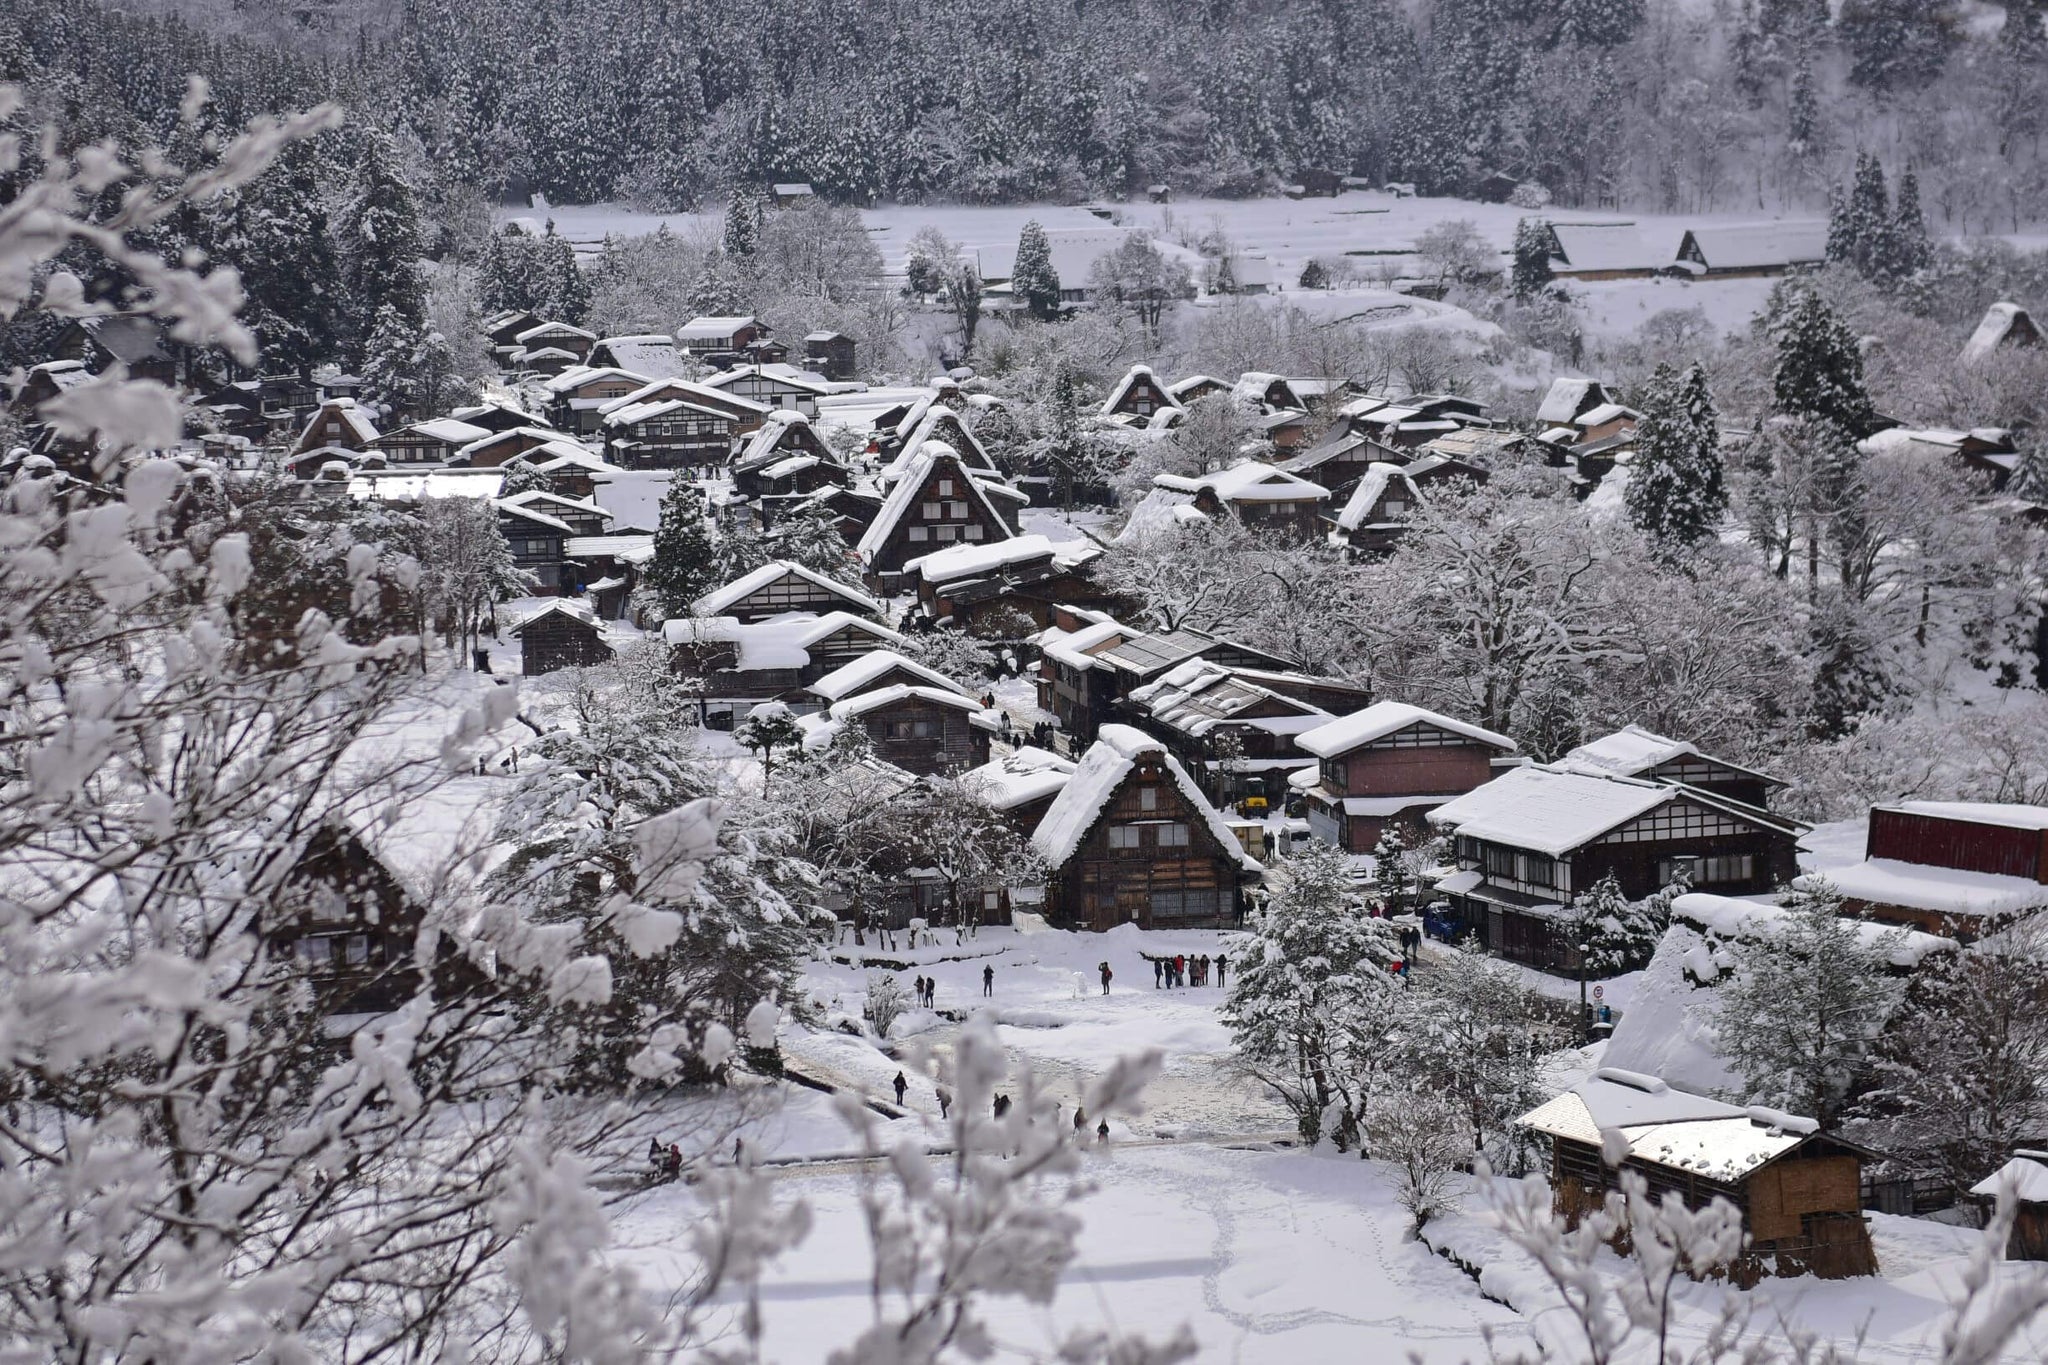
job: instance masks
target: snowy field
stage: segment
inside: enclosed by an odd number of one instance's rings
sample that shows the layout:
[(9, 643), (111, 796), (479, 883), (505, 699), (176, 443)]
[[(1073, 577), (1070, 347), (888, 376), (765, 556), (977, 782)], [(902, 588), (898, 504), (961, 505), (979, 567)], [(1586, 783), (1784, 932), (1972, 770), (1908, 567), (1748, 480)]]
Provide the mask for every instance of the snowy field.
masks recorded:
[[(1164, 241), (1189, 245), (1215, 231), (1240, 253), (1266, 256), (1283, 288), (1279, 300), (1323, 316), (1356, 318), (1385, 325), (1470, 320), (1458, 310), (1369, 288), (1311, 292), (1292, 287), (1309, 259), (1349, 258), (1363, 271), (1412, 272), (1414, 241), (1431, 226), (1467, 220), (1505, 254), (1518, 221), (1532, 212), (1509, 205), (1445, 198), (1402, 198), (1376, 191), (1349, 191), (1333, 198), (1228, 200), (1201, 199), (1113, 206), (1116, 223), (1149, 231)], [(890, 271), (901, 270), (910, 240), (921, 227), (934, 224), (967, 250), (1013, 247), (1023, 224), (1035, 218), (1050, 230), (1101, 230), (1105, 221), (1081, 206), (890, 205), (860, 212)], [(1769, 279), (1690, 281), (1668, 279), (1569, 283), (1583, 301), (1592, 331), (1625, 335), (1658, 311), (1699, 307), (1722, 332), (1742, 325), (1759, 309), (1772, 283)], [(590, 249), (608, 235), (641, 235), (666, 225), (675, 233), (718, 233), (722, 211), (693, 215), (638, 212), (616, 204), (500, 210), (501, 218), (554, 222), (557, 232)], [(1769, 215), (1664, 215), (1552, 209), (1540, 213), (1560, 223), (1633, 223), (1651, 240), (1669, 240), (1673, 250), (1685, 228), (1702, 223), (1759, 221)]]

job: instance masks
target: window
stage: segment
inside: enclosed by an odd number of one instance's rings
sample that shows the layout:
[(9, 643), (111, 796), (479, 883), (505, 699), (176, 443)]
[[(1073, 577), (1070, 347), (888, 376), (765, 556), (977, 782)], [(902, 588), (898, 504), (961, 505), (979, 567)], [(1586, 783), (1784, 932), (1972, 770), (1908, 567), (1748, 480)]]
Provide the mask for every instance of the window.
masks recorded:
[(350, 966), (359, 966), (365, 964), (369, 956), (369, 936), (362, 934), (355, 934), (346, 939), (346, 960)]
[(1211, 918), (1221, 915), (1225, 904), (1223, 891), (1216, 889), (1177, 891), (1154, 891), (1150, 893), (1150, 908), (1154, 921), (1172, 921)]
[(926, 520), (939, 520), (943, 515), (943, 504), (936, 502), (921, 503), (920, 513)]
[(1178, 822), (1168, 822), (1155, 827), (1157, 831), (1156, 841), (1159, 847), (1185, 848), (1189, 843), (1189, 825)]
[(913, 542), (927, 542), (930, 538), (928, 529), (922, 526), (911, 526), (908, 531), (908, 539)]
[(1667, 885), (1676, 880), (1681, 869), (1685, 872), (1690, 886), (1697, 887), (1747, 882), (1753, 879), (1755, 858), (1751, 855), (1725, 855), (1709, 857), (1676, 857), (1659, 860), (1658, 877), (1660, 884)]
[(984, 530), (980, 525), (970, 525), (964, 529), (965, 538), (970, 541), (979, 541), (983, 539)]
[(955, 501), (947, 503), (947, 515), (952, 518), (959, 519), (965, 519), (968, 514), (968, 505), (963, 501)]
[(949, 497), (955, 492), (953, 480), (949, 479), (938, 480), (936, 491), (941, 497)]
[(946, 544), (957, 540), (961, 528), (953, 525), (943, 524), (935, 528), (938, 541)]
[(1382, 504), (1382, 515), (1390, 518), (1404, 515), (1407, 510), (1407, 504), (1405, 500), (1397, 498), (1388, 498)]
[(1154, 786), (1146, 785), (1139, 788), (1139, 801), (1140, 809), (1148, 812), (1156, 810), (1158, 806), (1158, 789)]
[(912, 736), (916, 738), (936, 738), (940, 733), (940, 726), (938, 721), (931, 719), (917, 719), (912, 722)]
[(998, 910), (1000, 906), (1001, 893), (993, 890), (983, 892), (983, 907), (988, 910)]
[(1108, 830), (1108, 846), (1112, 849), (1119, 850), (1140, 848), (1139, 827), (1134, 825), (1111, 825)]

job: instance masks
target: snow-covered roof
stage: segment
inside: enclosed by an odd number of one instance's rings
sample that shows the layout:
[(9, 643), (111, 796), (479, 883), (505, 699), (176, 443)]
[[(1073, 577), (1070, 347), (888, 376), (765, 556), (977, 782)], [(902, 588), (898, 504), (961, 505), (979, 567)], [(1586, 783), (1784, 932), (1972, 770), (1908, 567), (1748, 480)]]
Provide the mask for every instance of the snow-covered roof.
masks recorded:
[(676, 332), (677, 341), (707, 341), (728, 339), (745, 327), (760, 325), (757, 318), (750, 316), (703, 316), (692, 319)]
[(1953, 915), (1981, 916), (2002, 914), (2048, 906), (2048, 887), (2029, 878), (1918, 864), (1882, 858), (1827, 869), (1824, 873), (1807, 874), (1794, 880), (1794, 888), (1809, 889), (1824, 880), (1847, 899)]
[(1695, 745), (1661, 736), (1635, 725), (1628, 725), (1622, 729), (1577, 747), (1567, 753), (1557, 766), (1570, 770), (1597, 775), (1639, 776), (1675, 758), (1699, 755)]
[(1999, 301), (1990, 306), (1962, 350), (1961, 357), (1966, 362), (1978, 361), (1993, 353), (2019, 328), (2023, 334), (2033, 331), (2032, 319), (2025, 309), (2012, 301)]
[(592, 604), (585, 599), (556, 597), (527, 614), (516, 624), (509, 627), (507, 633), (515, 636), (519, 635), (536, 622), (553, 615), (566, 616), (584, 625), (597, 626), (598, 622)]
[(837, 611), (825, 614), (791, 613), (755, 623), (743, 623), (732, 617), (677, 617), (663, 622), (663, 639), (670, 645), (729, 643), (736, 647), (738, 671), (802, 669), (810, 664), (809, 647), (844, 629), (864, 633), (888, 645), (903, 645), (902, 635), (865, 617)]
[(777, 409), (768, 413), (756, 430), (745, 437), (745, 442), (734, 462), (735, 470), (752, 467), (770, 462), (778, 452), (780, 443), (792, 427), (811, 425), (805, 414), (789, 409)]
[(1084, 540), (1055, 542), (1039, 532), (995, 542), (961, 543), (926, 555), (914, 562), (925, 582), (939, 583), (989, 574), (1015, 564), (1051, 556), (1054, 564), (1062, 568), (1073, 568), (1097, 558), (1103, 552), (1101, 547)]
[(1640, 413), (1621, 404), (1609, 402), (1596, 406), (1575, 419), (1575, 426), (1587, 429), (1624, 419), (1640, 419)]
[(1207, 490), (1221, 502), (1290, 502), (1327, 500), (1331, 494), (1326, 488), (1263, 462), (1247, 461), (1231, 468), (1194, 477), (1161, 474), (1154, 477), (1155, 487), (1168, 491), (1195, 494)]
[(1074, 762), (1048, 750), (1032, 746), (1021, 746), (1010, 753), (960, 775), (960, 785), (995, 810), (1006, 811), (1056, 794), (1064, 788), (1076, 769)]
[(873, 688), (876, 680), (898, 669), (930, 686), (966, 695), (966, 689), (954, 680), (892, 649), (880, 649), (859, 657), (829, 672), (809, 686), (809, 691), (830, 701), (838, 701)]
[(1551, 224), (1552, 230), (1563, 256), (1562, 273), (1617, 271), (1656, 271), (1670, 266), (1675, 256), (1676, 240), (1669, 233), (1653, 236), (1632, 223)]
[(44, 375), (58, 391), (65, 391), (90, 381), (93, 377), (82, 360), (68, 359), (44, 362), (31, 367), (28, 373)]
[(623, 533), (614, 535), (572, 537), (565, 542), (565, 553), (572, 558), (613, 558), (629, 563), (642, 563), (652, 558), (654, 536), (650, 533)]
[(608, 522), (612, 519), (612, 514), (594, 501), (567, 497), (540, 489), (532, 489), (506, 497), (501, 504), (527, 511), (535, 510), (563, 512), (601, 517)]
[(1928, 817), (2033, 830), (2048, 830), (2048, 806), (2008, 803), (1910, 800), (1890, 803), (1875, 808)]
[(828, 713), (833, 720), (842, 720), (912, 699), (916, 699), (972, 714), (979, 714), (985, 710), (980, 702), (957, 691), (946, 688), (918, 685), (896, 684), (886, 687), (858, 693), (832, 704)]
[(1382, 701), (1302, 734), (1296, 742), (1306, 752), (1325, 758), (1336, 757), (1420, 722), (1507, 752), (1518, 749), (1516, 742), (1506, 736), (1442, 714), (1401, 702)]
[(1007, 523), (990, 501), (988, 493), (980, 482), (968, 476), (967, 468), (953, 448), (940, 442), (928, 442), (910, 458), (874, 519), (865, 530), (855, 549), (865, 562), (872, 563), (885, 547), (902, 519), (917, 501), (934, 466), (942, 462), (951, 463), (961, 473), (962, 495), (979, 501), (1000, 540), (1011, 538)]
[(609, 337), (599, 340), (593, 349), (603, 348), (622, 369), (650, 378), (682, 377), (692, 366), (692, 360), (679, 349), (673, 337), (664, 333)]
[(1260, 871), (1260, 865), (1248, 855), (1186, 771), (1158, 740), (1127, 725), (1108, 724), (1100, 726), (1096, 742), (1090, 747), (1032, 835), (1033, 847), (1051, 868), (1059, 868), (1070, 860), (1122, 783), (1143, 758), (1157, 759), (1188, 803), (1207, 823), (1210, 831), (1227, 856), (1232, 856), (1246, 871)]
[(1337, 526), (1344, 532), (1353, 532), (1370, 523), (1366, 520), (1378, 507), (1390, 484), (1397, 482), (1404, 486), (1410, 501), (1419, 503), (1422, 499), (1419, 490), (1404, 469), (1388, 462), (1374, 461), (1369, 466), (1338, 515)]
[(1193, 374), (1176, 381), (1167, 387), (1167, 392), (1177, 399), (1185, 402), (1188, 393), (1198, 388), (1211, 389), (1226, 389), (1231, 387), (1220, 379), (1204, 374)]
[[(997, 468), (984, 447), (950, 407), (934, 401), (920, 406), (897, 429), (904, 437), (902, 448), (893, 462), (881, 472), (885, 481), (893, 481), (907, 465), (909, 459), (928, 442), (943, 444), (957, 456), (965, 466), (976, 471), (997, 474)], [(956, 435), (942, 440), (937, 434), (940, 424), (951, 419)]]
[(1035, 638), (1044, 654), (1071, 667), (1084, 671), (1094, 667), (1093, 653), (1107, 649), (1122, 641), (1136, 637), (1140, 632), (1107, 618), (1072, 631), (1052, 626)]
[(635, 426), (646, 421), (684, 411), (700, 414), (724, 422), (731, 422), (735, 420), (732, 414), (717, 408), (679, 398), (671, 397), (646, 402), (630, 403), (606, 411), (602, 421), (606, 427), (621, 428)]
[(508, 515), (561, 532), (565, 535), (573, 534), (575, 529), (570, 523), (540, 508), (504, 499), (496, 499), (494, 505), (501, 514)]
[(752, 378), (766, 380), (802, 394), (818, 396), (828, 393), (830, 389), (826, 385), (804, 376), (804, 372), (787, 365), (748, 365), (706, 376), (700, 382), (708, 387), (724, 390), (743, 379)]
[(600, 401), (596, 410), (607, 415), (629, 407), (670, 399), (682, 399), (730, 416), (733, 409), (749, 414), (758, 414), (764, 417), (771, 411), (769, 405), (738, 395), (679, 378), (654, 379), (628, 394)]
[(390, 471), (359, 471), (352, 476), (348, 491), (352, 498), (386, 501), (415, 501), (427, 498), (459, 497), (496, 499), (502, 488), (504, 475), (500, 469), (487, 468), (474, 470)]
[(1681, 795), (1679, 788), (1629, 779), (1593, 776), (1538, 767), (1515, 768), (1430, 813), (1431, 822), (1455, 830), (1459, 835), (1522, 848), (1559, 857)]
[[(1238, 675), (1234, 669), (1196, 657), (1173, 667), (1152, 682), (1132, 690), (1128, 697), (1161, 723), (1191, 735), (1206, 736), (1219, 725), (1235, 722), (1278, 735), (1298, 735), (1329, 722), (1329, 712), (1286, 696)], [(1289, 709), (1288, 715), (1236, 721), (1238, 714), (1267, 701), (1278, 701)], [(1298, 763), (1299, 759), (1282, 759), (1282, 764)]]
[(309, 420), (309, 428), (330, 414), (340, 417), (357, 440), (365, 445), (374, 444), (379, 438), (380, 434), (366, 409), (350, 398), (332, 398), (323, 401), (313, 418)]
[(1149, 366), (1135, 363), (1112, 390), (1099, 409), (1100, 415), (1107, 417), (1116, 415), (1118, 408), (1133, 387), (1141, 382), (1149, 381), (1168, 401), (1169, 405), (1175, 407), (1180, 406), (1179, 402), (1159, 379)]
[[(1690, 892), (1673, 899), (1671, 915), (1726, 940), (1769, 941), (1781, 934), (1793, 912), (1782, 906), (1753, 900), (1700, 892)], [(1959, 945), (1954, 939), (1865, 920), (1844, 918), (1841, 922), (1852, 928), (1865, 947), (1884, 948), (1893, 966), (1916, 969), (1929, 954), (1958, 951)]]
[(561, 321), (545, 321), (515, 334), (514, 341), (530, 348), (533, 342), (556, 337), (595, 341), (597, 336), (592, 332)]
[(776, 559), (700, 597), (691, 606), (696, 615), (712, 617), (719, 616), (754, 593), (789, 578), (798, 578), (867, 614), (879, 615), (883, 609), (881, 603), (850, 587), (796, 562)]
[(1536, 420), (1547, 426), (1562, 426), (1573, 422), (1581, 411), (1606, 399), (1604, 388), (1597, 379), (1560, 377), (1554, 380), (1537, 410)]
[(1660, 1079), (1605, 1066), (1569, 1090), (1520, 1118), (1522, 1127), (1600, 1147), (1608, 1131), (1618, 1131), (1627, 1143), (1627, 1157), (1660, 1166), (1687, 1171), (1721, 1182), (1737, 1182), (1795, 1148), (1819, 1129), (1813, 1120), (1756, 1107), (1744, 1108), (1672, 1088)]
[(1770, 268), (1796, 264), (1818, 263), (1826, 258), (1827, 222), (1823, 218), (1740, 224), (1701, 225), (1691, 228), (1687, 233), (1710, 269)]
[(390, 435), (414, 432), (431, 440), (443, 442), (453, 446), (465, 445), (490, 434), (488, 429), (450, 417), (444, 417), (419, 421)]
[(543, 381), (541, 386), (550, 394), (558, 396), (572, 392), (588, 384), (609, 380), (615, 380), (645, 384), (655, 377), (618, 367), (575, 366)]
[(1997, 1196), (2009, 1189), (2018, 1201), (2035, 1204), (2048, 1203), (2048, 1153), (2030, 1150), (2019, 1150), (1997, 1171), (1972, 1187), (1971, 1193), (1980, 1196)]

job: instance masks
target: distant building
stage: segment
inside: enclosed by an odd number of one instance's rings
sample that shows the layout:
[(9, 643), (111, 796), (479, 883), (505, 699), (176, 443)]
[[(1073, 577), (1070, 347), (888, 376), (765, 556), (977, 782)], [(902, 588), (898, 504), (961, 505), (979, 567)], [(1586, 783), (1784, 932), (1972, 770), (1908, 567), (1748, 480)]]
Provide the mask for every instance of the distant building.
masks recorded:
[(1827, 227), (1826, 220), (1792, 220), (1757, 223), (1701, 226), (1686, 230), (1677, 250), (1677, 269), (1699, 276), (1757, 276), (1781, 274), (1797, 267), (1819, 265), (1826, 259)]
[(766, 338), (770, 329), (758, 319), (751, 316), (707, 316), (693, 319), (677, 332), (675, 340), (684, 349), (694, 355), (744, 352), (747, 347)]
[(2026, 309), (2012, 302), (2002, 301), (1991, 305), (1963, 349), (1961, 359), (1966, 363), (1978, 362), (2003, 349), (2039, 348), (2043, 341), (2042, 333)]
[(855, 340), (841, 333), (832, 331), (818, 331), (806, 335), (804, 339), (804, 356), (807, 364), (830, 380), (837, 382), (853, 381), (857, 373)]

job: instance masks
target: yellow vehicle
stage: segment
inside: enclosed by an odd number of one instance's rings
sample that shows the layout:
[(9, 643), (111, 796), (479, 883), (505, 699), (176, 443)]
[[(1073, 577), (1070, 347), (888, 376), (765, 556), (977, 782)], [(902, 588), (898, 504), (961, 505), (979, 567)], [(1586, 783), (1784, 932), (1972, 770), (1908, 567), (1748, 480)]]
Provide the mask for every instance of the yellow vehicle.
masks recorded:
[(1269, 800), (1263, 795), (1253, 795), (1242, 798), (1238, 803), (1239, 809), (1246, 814), (1258, 813), (1263, 814), (1269, 810)]

